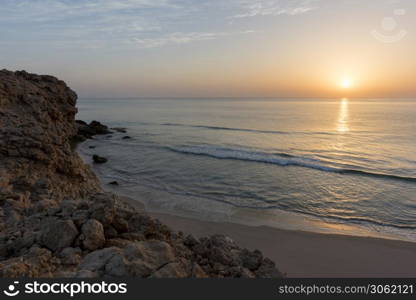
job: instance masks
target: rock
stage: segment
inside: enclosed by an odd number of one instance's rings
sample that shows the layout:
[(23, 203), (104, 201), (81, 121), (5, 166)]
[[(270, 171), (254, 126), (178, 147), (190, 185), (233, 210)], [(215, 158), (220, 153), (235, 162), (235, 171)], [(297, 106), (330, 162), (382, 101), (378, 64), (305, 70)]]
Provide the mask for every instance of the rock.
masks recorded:
[(184, 245), (190, 248), (196, 257), (196, 261), (208, 275), (210, 277), (215, 277), (220, 275), (225, 277), (244, 278), (252, 278), (256, 277), (263, 278), (279, 278), (284, 277), (276, 268), (273, 262), (268, 259), (264, 259), (262, 254), (259, 250), (251, 251), (238, 247), (232, 239), (222, 235), (215, 235), (208, 238), (202, 238), (198, 241), (194, 237), (189, 236), (184, 239)]
[(263, 257), (262, 253), (258, 250), (256, 250), (252, 252), (247, 250), (248, 249), (243, 249), (240, 255), (243, 267), (248, 269), (251, 270), (257, 270), (260, 266), (262, 262), (263, 258)]
[(89, 125), (85, 122), (80, 120), (76, 120), (77, 136), (81, 137), (85, 140), (86, 139), (91, 139), (93, 136), (98, 135), (108, 134), (111, 133), (111, 132), (106, 125), (104, 125), (97, 121), (92, 121)]
[(12, 278), (35, 277), (39, 278), (44, 277), (52, 277), (53, 271), (55, 269), (58, 262), (57, 260), (53, 258), (51, 252), (44, 248), (32, 247), (27, 253), (19, 257), (15, 258), (11, 258), (7, 260), (0, 262), (0, 277), (5, 278)]
[(83, 224), (82, 229), (83, 239), (82, 244), (85, 249), (92, 250), (92, 251), (97, 249), (101, 247), (105, 244), (105, 240), (104, 231), (102, 224), (96, 220), (92, 219), (90, 219), (85, 223)]
[(72, 220), (53, 220), (46, 223), (41, 233), (40, 239), (40, 243), (49, 249), (53, 251), (57, 251), (71, 246), (78, 234), (78, 230)]
[(110, 259), (105, 266), (105, 274), (109, 276), (116, 277), (124, 277), (129, 275), (128, 272), (128, 264), (125, 258), (121, 255), (114, 255)]
[(88, 270), (81, 270), (77, 272), (74, 277), (77, 278), (95, 278), (99, 276), (97, 272), (93, 272)]
[(256, 277), (263, 278), (282, 278), (283, 274), (277, 269), (274, 262), (267, 258), (265, 258), (262, 262), (258, 269), (254, 272), (256, 276)]
[(149, 264), (142, 260), (135, 260), (131, 262), (129, 262), (128, 268), (129, 276), (134, 277), (146, 278), (150, 276), (155, 270), (154, 267), (149, 265)]
[(129, 246), (124, 249), (124, 253), (128, 260), (141, 260), (146, 262), (151, 268), (156, 269), (165, 264), (175, 261), (175, 256), (174, 251), (170, 245), (165, 242), (158, 241), (154, 240), (144, 241), (131, 243)]
[(101, 134), (107, 134), (111, 133), (111, 132), (106, 125), (104, 125), (99, 122), (94, 120), (89, 125), (89, 127), (96, 131), (95, 132), (95, 133), (100, 135)]
[(4, 240), (1, 244), (0, 242), (0, 261), (4, 259), (8, 256), (8, 248), (4, 242)]
[(17, 254), (20, 250), (25, 248), (29, 248), (34, 244), (36, 237), (34, 233), (30, 231), (26, 231), (20, 236), (15, 239), (8, 244), (4, 249), (7, 249), (7, 253)]
[(77, 124), (77, 135), (82, 137), (85, 139), (90, 139), (95, 135), (97, 134), (94, 128), (91, 128), (89, 125), (85, 124)]
[(82, 253), (81, 249), (77, 248), (75, 248), (67, 247), (60, 252), (59, 256), (61, 260), (61, 263), (65, 265), (77, 265), (80, 263), (81, 259), (81, 253)]
[(167, 264), (157, 270), (148, 277), (150, 278), (207, 278), (208, 276), (198, 264), (182, 258), (177, 261)]
[(192, 248), (193, 247), (199, 244), (199, 242), (194, 236), (190, 235), (189, 235), (185, 238), (184, 243), (185, 245)]
[(160, 269), (153, 273), (150, 277), (151, 278), (186, 278), (190, 276), (189, 272), (182, 263), (178, 262), (174, 262), (168, 264), (164, 266)]
[(113, 221), (114, 217), (116, 213), (116, 197), (109, 193), (100, 193), (102, 194), (97, 194), (92, 197), (92, 201), (94, 202), (94, 206), (90, 208), (91, 219), (92, 218), (97, 220), (103, 224), (107, 225), (111, 225)]
[(230, 277), (231, 276), (237, 278), (254, 278), (256, 277), (254, 273), (253, 273), (248, 269), (240, 266), (238, 267), (231, 268), (228, 272)]
[[(122, 250), (116, 247), (107, 248), (92, 252), (85, 257), (79, 266), (79, 271), (89, 271), (97, 273), (101, 275), (105, 274), (112, 277), (121, 277), (130, 276), (147, 277), (159, 270), (169, 263), (174, 262), (176, 258), (173, 249), (167, 243), (156, 241), (146, 241), (142, 242), (131, 242)], [(172, 272), (184, 273), (188, 274), (185, 270), (181, 270), (179, 266), (174, 265), (169, 268), (159, 273), (158, 276), (165, 274), (175, 274)]]
[(238, 251), (237, 253), (238, 248), (231, 239), (225, 236), (221, 235), (214, 235), (214, 236), (200, 240), (200, 243), (193, 247), (193, 250), (202, 257), (206, 257), (210, 260), (210, 264), (213, 265), (216, 263), (227, 266), (237, 266), (239, 263)]
[(81, 209), (79, 209), (74, 212), (73, 213), (71, 218), (76, 226), (79, 228), (89, 219), (90, 213), (89, 211)]
[[(0, 70), (0, 181), (1, 199), (21, 199), (11, 205), (20, 205), (17, 210), (8, 210), (6, 218), (18, 219), (21, 212), (44, 197), (50, 196), (39, 194), (40, 190), (54, 195), (53, 202), (58, 202), (66, 197), (79, 198), (98, 192), (101, 188), (96, 177), (73, 149), (71, 142), (72, 138), (77, 135), (77, 124), (75, 120), (77, 95), (62, 81), (51, 76), (31, 74), (24, 71), (11, 72), (6, 70)], [(44, 181), (46, 189), (43, 189), (36, 184), (40, 178)]]
[(93, 159), (94, 163), (101, 164), (105, 163), (109, 160), (106, 158), (102, 157), (98, 155), (93, 155)]
[(192, 269), (191, 272), (191, 277), (196, 278), (208, 278), (208, 276), (201, 267), (201, 266), (196, 263), (193, 263)]
[[(129, 230), (129, 225), (127, 221), (121, 217), (115, 217), (112, 223), (112, 225), (118, 233), (127, 233)], [(140, 235), (143, 236), (143, 234)], [(129, 233), (132, 234), (134, 233)]]
[(74, 144), (82, 143), (83, 142), (87, 140), (88, 139), (84, 136), (86, 135), (82, 135), (78, 134), (73, 137), (72, 138), (71, 142)]
[(121, 255), (121, 251), (119, 248), (113, 247), (109, 247), (111, 248), (106, 248), (92, 252), (85, 256), (82, 260), (78, 268), (79, 271), (87, 271), (96, 272), (105, 269), (105, 265), (109, 262), (112, 257), (116, 255)]
[(106, 248), (110, 247), (114, 247), (121, 248), (121, 249), (127, 247), (130, 243), (131, 241), (125, 239), (119, 238), (115, 238), (111, 239), (106, 239), (106, 243), (105, 246)]
[(57, 270), (59, 271), (55, 272), (53, 277), (60, 278), (74, 278), (76, 277), (76, 273), (75, 272), (67, 271), (63, 271)]
[(124, 239), (126, 240), (133, 241), (145, 241), (146, 239), (145, 235), (143, 233), (137, 232), (124, 232), (126, 233), (121, 233), (119, 236)]
[(65, 199), (67, 200), (62, 201), (60, 205), (58, 214), (66, 219), (71, 217), (75, 212), (77, 209), (78, 204), (77, 201), (73, 200), (69, 200)]
[(118, 233), (116, 229), (111, 225), (107, 225), (104, 229), (105, 238), (108, 239), (116, 238), (118, 235)]
[(88, 126), (88, 125), (85, 121), (79, 120), (75, 120), (75, 122), (77, 125), (81, 125)]

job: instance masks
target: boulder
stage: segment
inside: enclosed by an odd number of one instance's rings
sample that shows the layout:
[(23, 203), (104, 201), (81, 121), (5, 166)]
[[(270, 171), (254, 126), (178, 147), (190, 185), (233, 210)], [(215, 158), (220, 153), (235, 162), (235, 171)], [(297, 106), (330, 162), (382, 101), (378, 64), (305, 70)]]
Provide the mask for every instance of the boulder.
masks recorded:
[(89, 125), (89, 127), (95, 131), (95, 134), (101, 135), (102, 134), (107, 134), (111, 133), (111, 132), (106, 125), (104, 125), (99, 122), (94, 120)]
[(176, 260), (173, 248), (165, 242), (154, 240), (150, 240), (148, 241), (143, 241), (131, 243), (130, 245), (123, 250), (125, 257), (130, 261), (135, 261), (139, 260), (144, 261), (153, 271), (168, 263)]
[(93, 155), (93, 162), (98, 164), (102, 164), (107, 162), (108, 160), (107, 158), (99, 156), (100, 155)]
[(83, 237), (82, 244), (84, 248), (88, 250), (92, 250), (92, 251), (102, 247), (105, 243), (105, 239), (103, 225), (98, 221), (94, 219), (91, 219), (82, 225), (82, 233)]
[(93, 136), (97, 134), (95, 129), (91, 127), (87, 124), (85, 122), (83, 123), (77, 123), (77, 135), (80, 136), (84, 137), (84, 139), (89, 139), (93, 137)]
[(110, 247), (99, 250), (94, 251), (85, 256), (82, 260), (78, 267), (78, 271), (86, 271), (97, 272), (105, 270), (105, 265), (109, 262), (112, 257), (117, 255), (121, 255), (121, 249), (114, 247)]
[(78, 235), (78, 231), (75, 225), (72, 220), (51, 220), (44, 225), (40, 236), (40, 243), (49, 249), (53, 251), (58, 251), (71, 246), (73, 242)]
[(97, 220), (103, 224), (107, 225), (111, 225), (113, 221), (114, 217), (116, 213), (116, 206), (117, 202), (116, 198), (113, 194), (109, 193), (101, 193), (95, 195), (91, 198), (94, 204), (90, 209), (90, 217)]

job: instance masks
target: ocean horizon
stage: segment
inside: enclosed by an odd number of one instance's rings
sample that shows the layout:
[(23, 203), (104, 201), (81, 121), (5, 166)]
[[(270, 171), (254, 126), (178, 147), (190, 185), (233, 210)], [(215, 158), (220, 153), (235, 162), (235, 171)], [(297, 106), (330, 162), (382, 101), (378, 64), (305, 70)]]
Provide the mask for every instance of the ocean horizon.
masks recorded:
[[(148, 210), (210, 221), (231, 222), (258, 226), (263, 225), (286, 229), (365, 236), (371, 236), (416, 241), (416, 198), (416, 155), (414, 151), (416, 144), (416, 126), (413, 117), (416, 112), (413, 99), (311, 98), (111, 98), (102, 99), (81, 98), (78, 102), (79, 111), (77, 118), (87, 121), (100, 120), (112, 127), (125, 127), (129, 133), (103, 136), (82, 144), (79, 149), (85, 160), (95, 152), (109, 158), (108, 164), (92, 166), (106, 187), (133, 198), (139, 195)], [(118, 181), (119, 187), (107, 185), (112, 181)]]

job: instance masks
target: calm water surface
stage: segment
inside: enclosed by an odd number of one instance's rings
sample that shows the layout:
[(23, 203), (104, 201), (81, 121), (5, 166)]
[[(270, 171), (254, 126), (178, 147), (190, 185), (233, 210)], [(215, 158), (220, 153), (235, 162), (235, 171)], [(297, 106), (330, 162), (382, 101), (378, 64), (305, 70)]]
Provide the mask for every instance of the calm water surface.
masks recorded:
[[(112, 126), (128, 127), (129, 140), (122, 139), (123, 134), (115, 134), (110, 137), (103, 136), (82, 145), (79, 150), (89, 163), (91, 154), (96, 153), (110, 158), (109, 163), (93, 167), (105, 184), (116, 179), (119, 183), (118, 192), (141, 199), (150, 210), (218, 221), (227, 221), (292, 229), (360, 235), (371, 235), (416, 240), (416, 101), (411, 99), (373, 99), (154, 99), (80, 99), (78, 118), (89, 121), (96, 119)], [(96, 149), (88, 149), (89, 145), (96, 145)]]

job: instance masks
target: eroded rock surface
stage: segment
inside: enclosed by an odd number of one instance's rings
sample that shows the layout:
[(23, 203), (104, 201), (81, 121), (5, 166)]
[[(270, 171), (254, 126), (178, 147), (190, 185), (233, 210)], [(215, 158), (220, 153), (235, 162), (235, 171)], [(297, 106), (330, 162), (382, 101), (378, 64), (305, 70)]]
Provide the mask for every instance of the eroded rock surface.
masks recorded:
[(3, 70), (0, 74), (0, 202), (5, 220), (9, 224), (18, 222), (24, 214), (50, 209), (58, 202), (67, 197), (85, 197), (100, 190), (98, 181), (89, 167), (85, 165), (77, 154), (71, 147), (71, 138), (76, 135), (77, 130), (74, 118), (77, 111), (75, 104), (77, 96), (65, 83), (51, 76), (41, 76), (22, 72), (11, 72)]
[[(76, 94), (61, 81), (51, 76), (42, 76), (21, 72), (11, 72), (2, 70), (0, 77), (0, 277), (119, 277), (132, 276), (150, 278), (260, 277), (282, 277), (273, 262), (262, 256), (261, 252), (242, 249), (229, 238), (221, 235), (198, 239), (175, 232), (115, 195), (103, 192), (94, 174), (81, 160), (71, 145), (71, 141), (80, 139), (80, 131), (92, 136), (98, 133), (107, 134), (108, 127), (97, 122), (87, 125), (74, 119), (76, 111)], [(90, 130), (92, 124), (95, 131)]]

